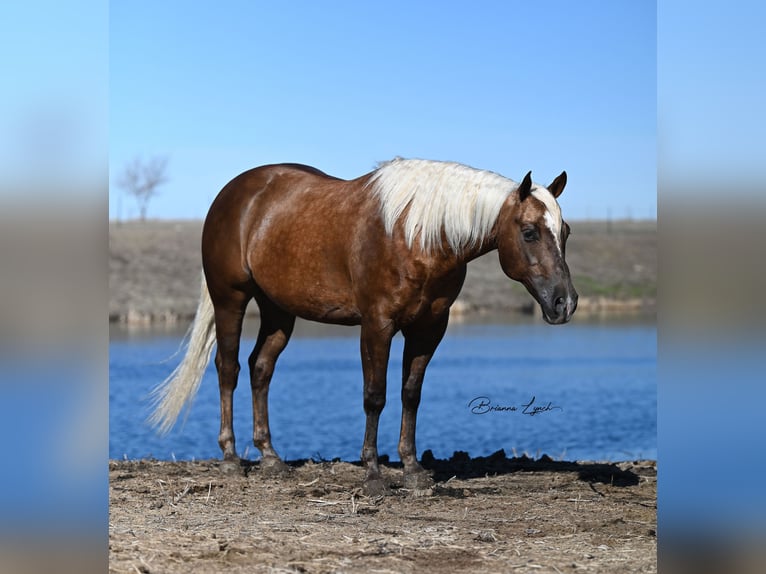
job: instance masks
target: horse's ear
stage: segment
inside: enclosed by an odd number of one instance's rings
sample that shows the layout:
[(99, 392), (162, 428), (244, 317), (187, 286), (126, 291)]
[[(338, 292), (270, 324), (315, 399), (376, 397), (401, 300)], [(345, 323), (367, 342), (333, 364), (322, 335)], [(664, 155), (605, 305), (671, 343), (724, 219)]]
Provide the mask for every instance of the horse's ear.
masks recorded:
[(531, 191), (532, 182), (531, 177), (531, 171), (526, 174), (518, 188), (519, 201), (523, 201), (530, 195)]
[(563, 191), (567, 181), (567, 176), (566, 171), (562, 171), (562, 172), (548, 187), (548, 189), (555, 198), (559, 197)]

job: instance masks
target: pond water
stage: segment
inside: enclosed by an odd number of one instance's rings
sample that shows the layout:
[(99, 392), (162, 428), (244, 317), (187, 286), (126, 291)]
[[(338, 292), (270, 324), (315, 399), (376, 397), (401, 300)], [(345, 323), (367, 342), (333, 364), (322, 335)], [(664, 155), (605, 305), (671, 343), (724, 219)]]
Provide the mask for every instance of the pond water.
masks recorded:
[[(458, 450), (482, 457), (503, 448), (507, 454), (548, 455), (555, 459), (613, 461), (657, 457), (656, 325), (650, 321), (576, 321), (561, 327), (530, 321), (499, 324), (452, 323), (427, 371), (418, 418), (417, 440), (418, 456), (429, 448), (437, 458), (449, 457)], [(364, 433), (361, 366), (357, 328), (339, 327), (332, 328), (299, 322), (292, 340), (278, 362), (270, 392), (270, 414), (273, 443), (278, 452), (288, 460), (312, 458), (358, 460)], [(174, 356), (184, 333), (155, 331), (132, 333), (114, 328), (110, 343), (110, 458), (205, 459), (218, 457), (219, 402), (216, 371), (211, 361), (187, 419), (162, 438), (144, 422), (149, 412), (148, 392), (170, 373), (181, 357)], [(398, 335), (392, 345), (386, 406), (380, 419), (379, 452), (398, 460), (397, 446), (400, 421), (401, 354), (404, 340)], [(234, 404), (237, 451), (246, 458), (258, 459), (259, 453), (252, 444), (252, 410), (246, 363), (256, 335), (248, 329), (244, 335), (240, 361), (243, 366)]]

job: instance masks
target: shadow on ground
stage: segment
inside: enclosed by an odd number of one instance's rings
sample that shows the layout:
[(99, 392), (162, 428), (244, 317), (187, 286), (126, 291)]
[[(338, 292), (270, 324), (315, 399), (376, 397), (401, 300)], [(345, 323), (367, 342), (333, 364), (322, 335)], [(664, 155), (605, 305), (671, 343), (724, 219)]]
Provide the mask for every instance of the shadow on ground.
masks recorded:
[[(421, 465), (431, 473), (436, 484), (446, 482), (453, 478), (464, 479), (478, 478), (487, 476), (512, 474), (518, 472), (551, 472), (576, 473), (579, 480), (591, 483), (601, 483), (621, 487), (634, 486), (639, 483), (639, 475), (631, 470), (621, 468), (615, 463), (557, 461), (544, 454), (538, 459), (533, 459), (526, 456), (508, 458), (502, 449), (486, 457), (471, 457), (467, 452), (457, 451), (448, 459), (435, 459), (431, 450), (427, 450), (422, 454)], [(392, 462), (386, 454), (379, 457), (380, 465), (398, 469), (402, 468), (401, 462)], [(243, 471), (247, 474), (259, 467), (259, 462), (242, 460)], [(295, 468), (305, 465), (310, 459), (288, 461), (289, 466)], [(359, 461), (350, 463), (361, 467)], [(340, 462), (339, 458), (331, 462)]]

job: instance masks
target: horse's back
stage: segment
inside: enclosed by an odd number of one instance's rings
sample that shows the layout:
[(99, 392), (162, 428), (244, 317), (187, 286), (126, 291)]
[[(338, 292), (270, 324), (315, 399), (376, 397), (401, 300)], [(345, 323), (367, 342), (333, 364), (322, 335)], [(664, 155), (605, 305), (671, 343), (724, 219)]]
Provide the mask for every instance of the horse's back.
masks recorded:
[(285, 194), (295, 190), (300, 184), (311, 180), (340, 182), (341, 180), (310, 166), (299, 164), (286, 163), (267, 165), (254, 168), (239, 174), (224, 186), (214, 201), (208, 213), (207, 219), (219, 217), (227, 217), (233, 212), (241, 213), (247, 211), (250, 203), (257, 200), (264, 195)]

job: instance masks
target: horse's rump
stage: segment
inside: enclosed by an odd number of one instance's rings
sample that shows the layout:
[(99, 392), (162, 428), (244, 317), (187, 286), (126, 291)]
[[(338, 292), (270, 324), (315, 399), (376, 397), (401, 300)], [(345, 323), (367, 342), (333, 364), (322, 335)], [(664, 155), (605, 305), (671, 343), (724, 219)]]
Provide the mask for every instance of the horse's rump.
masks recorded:
[(212, 206), (204, 227), (202, 244), (203, 264), (209, 282), (224, 283), (244, 289), (252, 288), (254, 294), (261, 292), (269, 299), (292, 314), (314, 320), (357, 324), (360, 313), (354, 297), (353, 284), (367, 260), (376, 254), (364, 254), (374, 237), (378, 243), (384, 232), (376, 200), (365, 188), (365, 177), (347, 181), (329, 176), (316, 169), (295, 164), (260, 167), (242, 174), (225, 186)]

